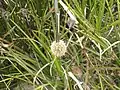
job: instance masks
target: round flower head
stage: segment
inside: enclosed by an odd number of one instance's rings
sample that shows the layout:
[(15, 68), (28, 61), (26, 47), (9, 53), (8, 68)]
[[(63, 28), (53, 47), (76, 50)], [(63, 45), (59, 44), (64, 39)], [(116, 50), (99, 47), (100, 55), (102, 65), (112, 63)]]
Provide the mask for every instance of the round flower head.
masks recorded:
[(65, 43), (63, 42), (65, 41), (59, 40), (58, 42), (54, 41), (55, 42), (52, 42), (51, 46), (51, 50), (52, 52), (55, 56), (60, 57), (66, 54), (64, 53), (67, 51), (67, 47)]

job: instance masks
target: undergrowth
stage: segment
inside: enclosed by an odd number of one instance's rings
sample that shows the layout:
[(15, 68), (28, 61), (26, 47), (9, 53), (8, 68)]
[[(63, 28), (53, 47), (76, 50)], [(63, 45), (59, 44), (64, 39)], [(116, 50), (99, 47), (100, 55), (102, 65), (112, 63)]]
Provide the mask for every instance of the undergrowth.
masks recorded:
[[(16, 86), (18, 90), (27, 90), (23, 88), (25, 84), (26, 85), (36, 90), (120, 90), (120, 25), (119, 27), (120, 21), (120, 0), (58, 0), (58, 7), (60, 14), (60, 20), (56, 18), (56, 8), (54, 8), (55, 3), (54, 0), (2, 0), (0, 3), (0, 90), (15, 90)], [(57, 38), (65, 42), (67, 47), (67, 51), (64, 56), (58, 57), (54, 56), (51, 50), (51, 43), (57, 39)], [(70, 22), (70, 18), (68, 11), (70, 11), (72, 15), (76, 17), (77, 23), (72, 22), (74, 24), (71, 26), (69, 26), (71, 22)], [(62, 6), (61, 2), (67, 6), (68, 10), (65, 10), (64, 6)]]

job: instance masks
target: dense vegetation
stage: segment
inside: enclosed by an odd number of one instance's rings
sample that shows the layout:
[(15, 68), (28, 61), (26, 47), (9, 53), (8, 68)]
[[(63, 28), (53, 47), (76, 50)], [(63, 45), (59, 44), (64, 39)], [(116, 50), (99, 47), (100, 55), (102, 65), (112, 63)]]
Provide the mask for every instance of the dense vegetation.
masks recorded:
[[(119, 27), (120, 21), (120, 0), (62, 0), (64, 4), (68, 7), (70, 11), (76, 18), (78, 22), (76, 25), (70, 26), (73, 28), (67, 28), (66, 25), (68, 22), (69, 16), (63, 6), (58, 2), (60, 14), (60, 19), (57, 23), (56, 16), (56, 12), (54, 6), (54, 0), (0, 0), (0, 90), (14, 90), (15, 87), (18, 90), (24, 90), (24, 85), (28, 83), (28, 86), (37, 90), (83, 90), (120, 90), (120, 25)], [(58, 57), (54, 56), (51, 50), (51, 43), (56, 40), (57, 36), (66, 43), (67, 47), (67, 51), (64, 56)], [(59, 27), (59, 23), (60, 21), (60, 30), (57, 34), (56, 28)]]

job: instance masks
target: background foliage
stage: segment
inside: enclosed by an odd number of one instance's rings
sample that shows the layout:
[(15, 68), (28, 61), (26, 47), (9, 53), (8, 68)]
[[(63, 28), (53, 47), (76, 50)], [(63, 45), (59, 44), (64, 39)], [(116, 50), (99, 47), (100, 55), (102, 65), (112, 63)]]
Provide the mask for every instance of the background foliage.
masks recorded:
[(74, 87), (75, 83), (76, 82), (69, 77), (68, 72), (72, 72), (78, 80), (83, 82), (82, 87), (86, 90), (120, 90), (120, 44), (120, 25), (119, 27), (120, 21), (120, 0), (62, 0), (67, 5), (70, 10), (76, 17), (79, 23), (71, 29), (66, 28), (67, 19), (69, 18), (66, 12), (60, 4), (59, 5), (60, 13), (61, 11), (60, 18), (60, 39), (64, 40), (68, 44), (67, 51), (66, 55), (60, 58), (55, 58), (52, 54), (50, 47), (51, 43), (55, 40), (55, 34), (56, 30), (55, 27), (56, 21), (55, 23), (54, 1), (52, 0), (0, 0), (0, 89), (3, 90), (5, 89), (12, 90), (16, 87), (19, 88), (16, 90), (21, 90), (21, 88), (24, 90), (21, 86), (24, 83), (29, 85), (37, 90), (79, 90), (77, 86)]

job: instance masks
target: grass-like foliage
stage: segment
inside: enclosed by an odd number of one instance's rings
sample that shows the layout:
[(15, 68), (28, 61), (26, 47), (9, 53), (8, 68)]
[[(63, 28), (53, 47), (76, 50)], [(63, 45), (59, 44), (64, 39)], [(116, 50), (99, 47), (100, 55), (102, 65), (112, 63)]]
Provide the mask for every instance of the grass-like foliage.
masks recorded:
[[(120, 90), (120, 25), (120, 0), (58, 0), (58, 3), (54, 2), (54, 0), (0, 0), (0, 90)], [(60, 40), (66, 44), (67, 50), (64, 56), (55, 56), (51, 49), (52, 42), (59, 42)], [(59, 49), (55, 50), (62, 50), (58, 45)], [(68, 21), (72, 21), (72, 23)], [(69, 28), (65, 27), (68, 26)]]

